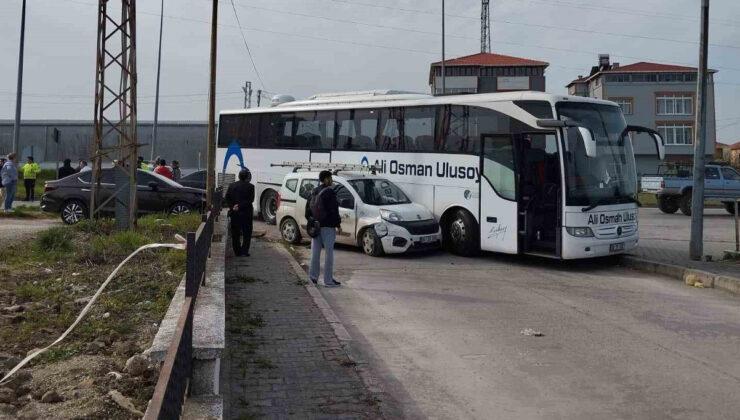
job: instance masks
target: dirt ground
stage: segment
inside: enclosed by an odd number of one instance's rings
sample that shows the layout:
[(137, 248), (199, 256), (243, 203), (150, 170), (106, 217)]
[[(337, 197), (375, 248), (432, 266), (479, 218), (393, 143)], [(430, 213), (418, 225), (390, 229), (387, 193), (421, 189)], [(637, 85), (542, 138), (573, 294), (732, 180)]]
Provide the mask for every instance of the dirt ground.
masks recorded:
[[(44, 419), (121, 419), (140, 418), (139, 414), (124, 409), (109, 396), (109, 392), (117, 391), (130, 400), (137, 411), (144, 412), (159, 374), (159, 366), (146, 363), (141, 355), (149, 347), (184, 271), (185, 253), (180, 250), (145, 250), (132, 260), (109, 285), (83, 320), (65, 340), (37, 358), (0, 387), (0, 418)], [(74, 320), (116, 265), (139, 246), (154, 242), (174, 242), (173, 234), (195, 230), (200, 219), (199, 214), (170, 219), (159, 216), (141, 219), (135, 232), (115, 233), (110, 222), (51, 228), (36, 234), (34, 239), (14, 243), (0, 251), (0, 369), (3, 375), (34, 349), (42, 348), (54, 341)], [(132, 357), (141, 362), (139, 367), (126, 370), (127, 361)]]

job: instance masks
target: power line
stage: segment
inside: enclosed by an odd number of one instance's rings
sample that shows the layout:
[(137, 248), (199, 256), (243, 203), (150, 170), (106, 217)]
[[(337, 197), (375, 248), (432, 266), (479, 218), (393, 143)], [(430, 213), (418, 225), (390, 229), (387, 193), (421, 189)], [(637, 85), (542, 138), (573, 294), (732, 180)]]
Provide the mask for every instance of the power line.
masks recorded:
[(257, 68), (249, 47), (246, 38), (242, 29), (234, 1), (235, 0), (231, 0), (231, 4), (239, 29), (241, 36), (250, 59), (251, 63), (262, 88), (265, 89), (265, 85)]

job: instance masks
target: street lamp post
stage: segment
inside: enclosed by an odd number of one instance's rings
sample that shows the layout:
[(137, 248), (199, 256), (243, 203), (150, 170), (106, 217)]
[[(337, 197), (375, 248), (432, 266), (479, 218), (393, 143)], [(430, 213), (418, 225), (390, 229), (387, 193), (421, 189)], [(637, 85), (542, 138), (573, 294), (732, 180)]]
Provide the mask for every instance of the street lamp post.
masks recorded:
[(22, 97), (22, 83), (23, 73), (24, 51), (25, 30), (26, 0), (23, 0), (22, 5), (21, 30), (20, 36), (19, 59), (17, 80), (16, 103), (16, 108), (14, 126), (12, 151), (18, 154), (19, 150), (20, 129)]

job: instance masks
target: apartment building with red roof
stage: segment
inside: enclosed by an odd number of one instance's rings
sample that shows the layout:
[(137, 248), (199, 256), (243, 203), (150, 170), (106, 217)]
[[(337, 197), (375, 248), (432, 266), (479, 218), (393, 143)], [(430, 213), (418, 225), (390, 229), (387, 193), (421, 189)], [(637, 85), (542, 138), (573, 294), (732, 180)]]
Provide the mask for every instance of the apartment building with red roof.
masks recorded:
[[(628, 124), (656, 128), (663, 136), (666, 143), (666, 161), (693, 161), (695, 134), (697, 77), (697, 68), (684, 66), (646, 62), (640, 62), (622, 66), (618, 63), (611, 63), (608, 54), (600, 54), (598, 66), (592, 66), (589, 76), (579, 76), (566, 86), (570, 95), (589, 97), (614, 101), (621, 107)], [(656, 173), (658, 161), (652, 139), (648, 135), (642, 134), (633, 139), (638, 173)], [(716, 139), (714, 85), (713, 79), (716, 70), (709, 70), (708, 75), (707, 98), (707, 137), (705, 153), (710, 158), (714, 152)]]

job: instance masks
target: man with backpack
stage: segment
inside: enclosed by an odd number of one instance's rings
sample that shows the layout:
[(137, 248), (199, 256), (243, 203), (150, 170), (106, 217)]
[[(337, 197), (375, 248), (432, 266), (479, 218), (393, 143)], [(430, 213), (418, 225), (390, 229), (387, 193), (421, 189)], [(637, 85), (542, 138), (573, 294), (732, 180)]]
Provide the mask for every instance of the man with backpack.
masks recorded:
[(311, 260), (309, 276), (313, 283), (317, 284), (320, 271), (321, 248), (326, 248), (324, 272), (324, 284), (328, 287), (335, 287), (341, 284), (333, 278), (333, 250), (337, 232), (341, 235), (341, 219), (339, 215), (339, 207), (335, 192), (331, 187), (332, 181), (332, 172), (325, 170), (320, 172), (319, 177), (320, 185), (314, 188), (306, 207), (306, 218), (310, 224), (318, 222), (318, 229), (312, 234), (311, 253)]

